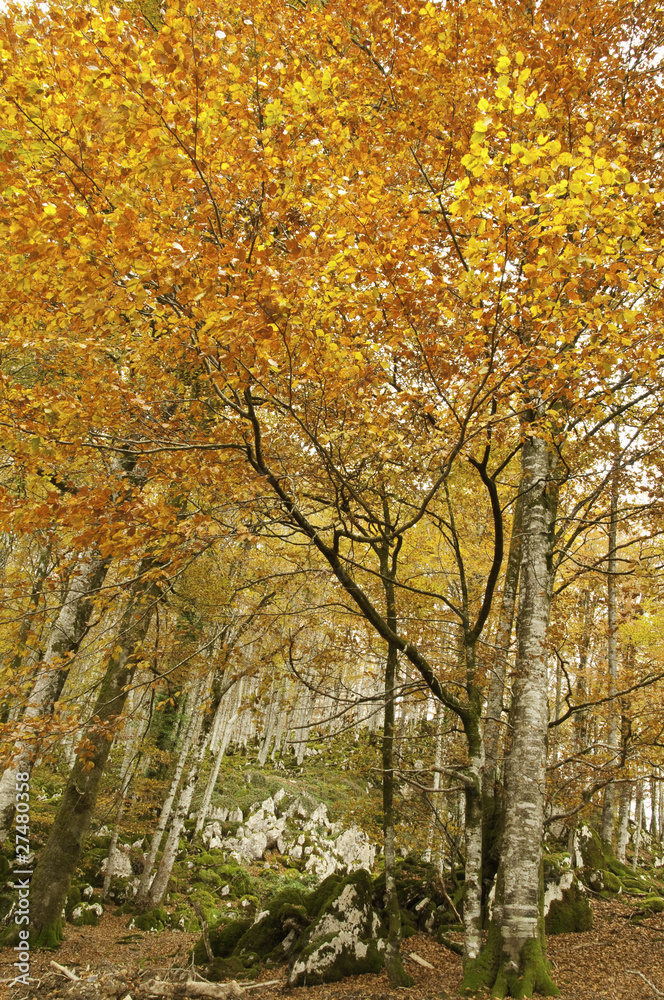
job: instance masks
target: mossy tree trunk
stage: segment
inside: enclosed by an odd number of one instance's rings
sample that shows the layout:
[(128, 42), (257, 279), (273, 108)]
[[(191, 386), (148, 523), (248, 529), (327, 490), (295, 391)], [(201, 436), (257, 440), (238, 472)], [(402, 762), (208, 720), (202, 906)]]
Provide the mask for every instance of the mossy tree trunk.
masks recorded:
[[(23, 721), (28, 725), (39, 717), (50, 714), (64, 687), (72, 660), (86, 634), (94, 605), (94, 598), (103, 583), (110, 561), (101, 557), (98, 552), (91, 550), (81, 555), (72, 578), (66, 597), (52, 627), (40, 667), (23, 715)], [(0, 843), (5, 839), (11, 827), (14, 814), (15, 792), (15, 772), (29, 773), (32, 767), (33, 747), (29, 740), (18, 739), (12, 764), (4, 772), (0, 781)]]
[(526, 997), (536, 992), (554, 996), (558, 992), (547, 970), (541, 914), (541, 870), (548, 721), (547, 698), (547, 638), (554, 577), (553, 552), (557, 494), (554, 449), (538, 436), (527, 437), (522, 448), (522, 492), (526, 494), (523, 509), (521, 577), (517, 626), (517, 655), (509, 721), (512, 737), (505, 770), (505, 804), (504, 827), (491, 931), (480, 959), (465, 964), (463, 988), (474, 991), (489, 985), (499, 996)]
[(114, 737), (113, 724), (124, 709), (130, 684), (160, 591), (155, 580), (146, 575), (150, 563), (144, 559), (140, 577), (133, 589), (131, 600), (121, 619), (117, 642), (110, 656), (93, 711), (95, 730), (88, 733), (87, 745), (79, 752), (66, 786), (46, 844), (40, 854), (30, 887), (31, 943), (33, 947), (56, 947), (62, 939), (61, 914), (96, 803), (101, 779)]
[[(386, 887), (385, 892), (385, 904), (388, 920), (388, 931), (385, 956), (385, 967), (392, 988), (413, 986), (414, 981), (403, 969), (400, 952), (400, 945), (402, 933), (400, 907), (397, 893), (394, 816), (394, 757), (396, 678), (398, 658), (398, 650), (395, 644), (389, 643), (386, 657), (384, 691), (384, 718), (382, 748), (383, 832)], [(387, 544), (380, 552), (381, 571), (386, 603), (386, 619), (392, 631), (396, 632), (397, 622), (394, 580), (399, 547), (398, 543), (390, 556)]]

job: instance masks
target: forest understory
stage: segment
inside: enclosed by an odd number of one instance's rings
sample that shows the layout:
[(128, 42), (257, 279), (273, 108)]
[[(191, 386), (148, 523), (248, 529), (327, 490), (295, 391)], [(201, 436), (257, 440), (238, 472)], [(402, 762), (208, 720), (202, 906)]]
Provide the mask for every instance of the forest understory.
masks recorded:
[[(199, 936), (167, 930), (158, 933), (127, 930), (128, 918), (113, 908), (103, 915), (97, 927), (72, 928), (56, 956), (57, 962), (78, 976), (81, 982), (72, 982), (52, 966), (54, 954), (45, 950), (33, 954), (30, 987), (10, 991), (5, 984), (3, 995), (16, 1000), (65, 1000), (125, 1000), (127, 993), (138, 1000), (141, 984), (153, 979), (178, 981), (187, 967), (189, 953)], [(557, 935), (548, 939), (548, 956), (555, 969), (561, 1000), (650, 1000), (664, 992), (664, 914), (657, 914), (637, 924), (629, 919), (635, 908), (613, 900), (593, 900), (594, 928), (588, 932)], [(417, 935), (404, 942), (404, 964), (416, 982), (410, 990), (391, 989), (386, 974), (355, 976), (333, 984), (287, 989), (283, 971), (267, 970), (258, 979), (270, 984), (246, 991), (249, 998), (289, 996), (293, 1000), (394, 1000), (405, 995), (412, 1000), (447, 1000), (457, 996), (462, 977), (461, 959), (428, 935)], [(7, 949), (0, 950), (0, 980), (12, 975), (12, 953)], [(434, 967), (429, 970), (407, 956), (414, 953)]]

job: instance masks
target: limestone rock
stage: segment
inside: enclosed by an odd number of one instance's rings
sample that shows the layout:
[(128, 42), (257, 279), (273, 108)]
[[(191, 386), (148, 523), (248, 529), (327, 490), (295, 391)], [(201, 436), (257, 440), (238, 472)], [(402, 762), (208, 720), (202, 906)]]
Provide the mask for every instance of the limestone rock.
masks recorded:
[(316, 921), (302, 936), (296, 947), (296, 953), (289, 972), (288, 985), (292, 987), (338, 981), (346, 976), (380, 971), (384, 960), (384, 942), (379, 936), (381, 925), (379, 917), (372, 905), (373, 884), (368, 871), (360, 870), (348, 876), (336, 885)]
[[(130, 878), (133, 874), (130, 855), (131, 848), (127, 845), (118, 845), (113, 855), (112, 871), (111, 875), (122, 878)], [(101, 862), (101, 872), (106, 875), (108, 866), (108, 856)]]

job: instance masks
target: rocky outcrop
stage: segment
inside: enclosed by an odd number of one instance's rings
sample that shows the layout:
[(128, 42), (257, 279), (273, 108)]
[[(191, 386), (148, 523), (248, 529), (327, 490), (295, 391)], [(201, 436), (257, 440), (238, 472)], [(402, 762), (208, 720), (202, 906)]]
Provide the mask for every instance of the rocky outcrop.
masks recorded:
[(376, 849), (362, 830), (354, 825), (348, 828), (330, 822), (325, 805), (304, 797), (290, 798), (283, 788), (277, 794), (251, 806), (245, 818), (240, 810), (216, 810), (212, 815), (212, 820), (203, 831), (203, 841), (209, 849), (218, 849), (226, 852), (240, 863), (254, 862), (264, 858), (267, 851), (276, 849), (289, 865), (323, 879), (333, 873), (353, 871), (373, 866)]
[[(386, 926), (384, 912), (385, 874), (373, 877), (363, 868), (345, 875), (330, 874), (315, 890), (308, 892), (295, 885), (283, 890), (256, 912), (253, 920), (220, 920), (211, 928), (210, 937), (215, 960), (208, 962), (204, 942), (200, 941), (194, 952), (194, 961), (204, 966), (205, 977), (213, 980), (254, 977), (262, 966), (289, 962), (289, 984), (293, 986), (335, 981), (349, 975), (378, 971), (383, 967)], [(397, 874), (397, 885), (403, 920), (408, 933), (450, 923), (451, 915), (437, 889), (437, 873), (434, 867), (410, 858), (400, 863)]]

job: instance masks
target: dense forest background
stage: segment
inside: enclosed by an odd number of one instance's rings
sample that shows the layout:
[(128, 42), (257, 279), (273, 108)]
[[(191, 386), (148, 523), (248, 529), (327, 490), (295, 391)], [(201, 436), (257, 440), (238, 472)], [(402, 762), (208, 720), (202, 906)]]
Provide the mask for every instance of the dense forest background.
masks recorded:
[[(663, 352), (662, 10), (655, 3), (489, 4), (222, 3), (7, 5), (2, 22), (0, 361), (0, 670), (2, 674), (0, 816), (5, 871), (30, 863), (29, 946), (57, 948), (73, 922), (96, 922), (105, 899), (123, 906), (142, 929), (172, 925), (202, 933), (196, 958), (214, 980), (235, 978), (281, 956), (292, 986), (384, 968), (392, 987), (412, 985), (399, 946), (409, 927), (432, 932), (463, 959), (463, 990), (518, 996), (556, 993), (544, 927), (580, 933), (593, 918), (588, 898), (633, 895), (642, 919), (660, 911), (664, 707), (662, 703)], [(5, 943), (15, 945), (19, 909), (8, 882)], [(353, 943), (329, 944), (343, 924)]]

